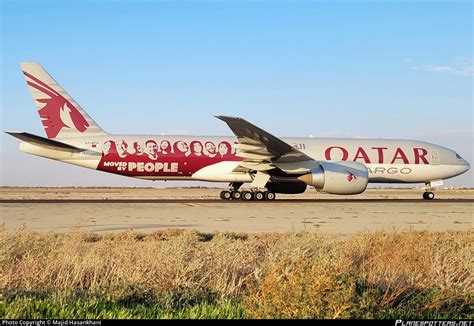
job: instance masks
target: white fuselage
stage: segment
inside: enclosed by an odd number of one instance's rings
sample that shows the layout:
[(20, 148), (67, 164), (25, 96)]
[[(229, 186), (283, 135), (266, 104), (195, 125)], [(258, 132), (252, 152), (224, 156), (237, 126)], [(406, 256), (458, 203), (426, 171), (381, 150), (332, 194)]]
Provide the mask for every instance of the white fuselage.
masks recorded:
[[(195, 180), (229, 182), (252, 182), (252, 176), (248, 173), (234, 171), (242, 160), (233, 146), (237, 141), (235, 137), (197, 136), (162, 136), (106, 135), (105, 136), (64, 138), (59, 141), (88, 150), (78, 153), (71, 153), (42, 148), (26, 142), (21, 142), (21, 151), (85, 167), (143, 179), (156, 180)], [(369, 183), (419, 183), (447, 179), (466, 172), (470, 164), (452, 150), (441, 146), (424, 142), (408, 140), (317, 138), (281, 138), (316, 161), (356, 161), (366, 165), (369, 175)], [(292, 166), (283, 167), (292, 174), (304, 173), (304, 168), (311, 169), (311, 164), (302, 169), (301, 165), (292, 172)], [(152, 163), (140, 160), (139, 154), (147, 155), (153, 159)], [(107, 157), (104, 153), (111, 151), (110, 146), (114, 148), (114, 156)], [(229, 143), (231, 148), (225, 150), (223, 143)], [(162, 149), (159, 144), (164, 144)], [(167, 141), (170, 146), (166, 147)]]

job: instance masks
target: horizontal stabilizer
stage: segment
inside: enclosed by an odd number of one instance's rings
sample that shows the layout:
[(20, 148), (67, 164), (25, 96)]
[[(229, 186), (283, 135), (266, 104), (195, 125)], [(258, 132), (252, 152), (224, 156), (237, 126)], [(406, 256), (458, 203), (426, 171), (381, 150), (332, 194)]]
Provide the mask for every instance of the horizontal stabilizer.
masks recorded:
[(25, 132), (5, 132), (14, 137), (31, 144), (49, 149), (71, 152), (82, 152), (87, 149), (82, 149), (65, 143), (50, 139), (39, 136)]

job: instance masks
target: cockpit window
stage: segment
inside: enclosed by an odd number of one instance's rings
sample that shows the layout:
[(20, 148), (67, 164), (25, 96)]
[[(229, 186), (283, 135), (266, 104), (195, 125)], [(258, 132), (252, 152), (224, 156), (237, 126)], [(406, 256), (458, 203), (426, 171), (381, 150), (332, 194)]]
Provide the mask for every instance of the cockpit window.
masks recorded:
[(458, 159), (462, 159), (462, 158), (457, 152), (456, 154), (456, 158)]

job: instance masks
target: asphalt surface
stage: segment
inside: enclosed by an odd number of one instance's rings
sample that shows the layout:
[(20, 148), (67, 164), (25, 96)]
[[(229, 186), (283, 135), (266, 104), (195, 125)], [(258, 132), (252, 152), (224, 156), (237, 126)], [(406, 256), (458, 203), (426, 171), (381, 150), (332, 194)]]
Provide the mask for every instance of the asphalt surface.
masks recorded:
[(133, 230), (152, 233), (158, 229), (175, 228), (191, 229), (206, 232), (283, 232), (306, 231), (345, 235), (361, 232), (392, 229), (401, 230), (408, 229), (432, 231), (444, 231), (449, 230), (472, 231), (474, 219), (474, 190), (441, 189), (436, 191), (436, 199), (424, 201), (421, 196), (423, 189), (368, 189), (364, 194), (352, 196), (337, 196), (311, 192), (298, 195), (278, 194), (275, 201), (220, 200), (219, 195), (220, 189), (213, 189), (97, 188), (0, 188), (0, 224), (8, 233), (24, 228), (37, 232), (119, 232)]
[(273, 201), (256, 201), (232, 200), (210, 199), (14, 199), (0, 200), (0, 204), (17, 204), (21, 203), (36, 204), (46, 203), (47, 204), (60, 204), (83, 203), (87, 204), (102, 203), (138, 204), (143, 203), (183, 204), (186, 203), (213, 204), (226, 204), (247, 203), (251, 204), (268, 203), (342, 203), (346, 204), (359, 203), (389, 203), (393, 204), (400, 203), (414, 203), (418, 202), (423, 203), (474, 203), (474, 199), (435, 199), (434, 200), (414, 199), (277, 199)]

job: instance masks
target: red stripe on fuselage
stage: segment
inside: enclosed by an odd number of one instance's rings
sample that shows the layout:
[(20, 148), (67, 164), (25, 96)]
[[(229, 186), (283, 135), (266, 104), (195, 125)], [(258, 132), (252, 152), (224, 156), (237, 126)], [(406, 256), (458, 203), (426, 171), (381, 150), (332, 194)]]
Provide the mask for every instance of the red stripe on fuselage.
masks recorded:
[[(204, 167), (224, 161), (240, 161), (243, 159), (236, 156), (229, 142), (225, 141), (217, 142), (220, 144), (225, 143), (227, 150), (222, 150), (222, 153), (209, 153), (204, 151), (204, 147), (200, 146), (200, 155), (192, 150), (185, 141), (176, 141), (175, 144), (180, 143), (187, 151), (180, 151), (176, 146), (172, 149), (162, 150), (152, 146), (141, 146), (145, 143), (159, 144), (159, 143), (168, 140), (162, 139), (158, 140), (150, 139), (136, 146), (138, 142), (134, 142), (134, 153), (130, 153), (128, 144), (123, 139), (115, 141), (113, 140), (106, 141), (103, 145), (103, 153), (97, 169), (103, 171), (134, 177), (188, 177)], [(193, 140), (190, 144), (197, 143), (202, 145), (200, 141)]]

